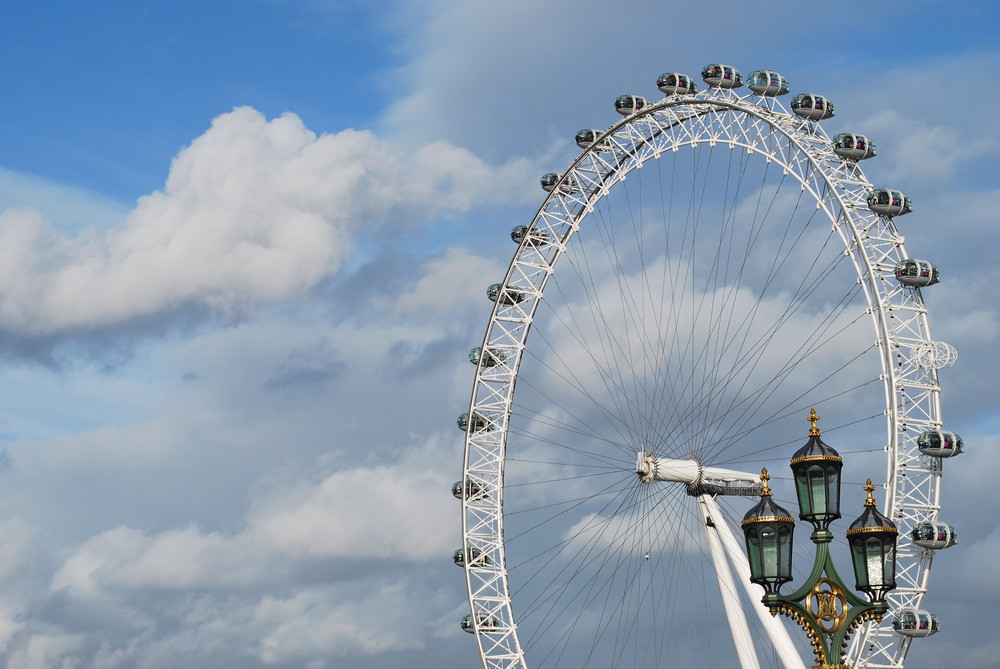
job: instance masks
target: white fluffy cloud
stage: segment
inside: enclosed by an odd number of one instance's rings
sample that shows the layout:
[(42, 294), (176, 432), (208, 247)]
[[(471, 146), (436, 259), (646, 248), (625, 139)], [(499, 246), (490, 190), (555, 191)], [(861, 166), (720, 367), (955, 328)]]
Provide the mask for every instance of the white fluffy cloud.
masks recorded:
[(31, 210), (13, 209), (0, 214), (0, 328), (31, 336), (107, 326), (196, 304), (224, 316), (244, 313), (261, 301), (279, 300), (315, 286), (324, 277), (338, 270), (351, 252), (353, 237), (364, 225), (420, 224), (435, 216), (454, 214), (476, 204), (516, 201), (525, 195), (525, 162), (514, 161), (496, 170), (462, 148), (441, 141), (408, 152), (400, 151), (368, 131), (349, 130), (317, 137), (292, 113), (269, 121), (252, 108), (240, 108), (216, 118), (209, 129), (176, 157), (164, 189), (143, 197), (119, 228), (90, 228), (71, 238)]
[(154, 535), (130, 527), (117, 527), (100, 533), (84, 543), (64, 563), (51, 580), (53, 590), (69, 589), (75, 597), (99, 596), (107, 589), (175, 590), (193, 588), (226, 588), (259, 585), (286, 576), (298, 560), (375, 559), (415, 562), (440, 559), (450, 551), (454, 542), (454, 525), (448, 521), (456, 509), (446, 493), (451, 482), (447, 473), (430, 464), (442, 459), (448, 439), (436, 438), (433, 444), (400, 451), (397, 462), (338, 470), (313, 481), (300, 480), (268, 490), (256, 500), (247, 514), (244, 530), (235, 533), (205, 532), (193, 526), (171, 529)]

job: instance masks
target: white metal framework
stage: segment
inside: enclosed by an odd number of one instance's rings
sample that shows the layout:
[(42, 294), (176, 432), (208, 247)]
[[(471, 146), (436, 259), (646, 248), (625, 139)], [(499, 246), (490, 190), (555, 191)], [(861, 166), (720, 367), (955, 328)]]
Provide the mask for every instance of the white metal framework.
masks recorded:
[[(509, 264), (481, 345), (488, 363), (476, 365), (463, 460), (464, 495), (462, 525), (466, 574), (471, 621), (485, 667), (736, 666), (729, 633), (717, 634), (724, 615), (714, 602), (738, 595), (747, 609), (760, 605), (701, 571), (734, 552), (731, 531), (718, 537), (701, 529), (716, 523), (736, 524), (753, 502), (733, 482), (661, 483), (637, 475), (644, 452), (699, 468), (730, 467), (753, 473), (768, 465), (779, 497), (788, 456), (806, 440), (805, 414), (814, 406), (824, 419), (824, 439), (846, 456), (845, 481), (861, 482), (886, 463), (883, 510), (900, 525), (897, 589), (889, 598), (890, 610), (922, 606), (933, 554), (910, 543), (906, 532), (917, 522), (938, 519), (942, 462), (917, 451), (916, 435), (942, 427), (935, 349), (919, 288), (899, 284), (892, 270), (907, 254), (892, 218), (870, 212), (865, 200), (873, 188), (854, 161), (839, 158), (819, 123), (790, 114), (776, 99), (709, 87), (702, 93), (664, 97), (613, 125), (575, 159), (545, 199)], [(910, 640), (892, 633), (891, 616), (856, 633), (847, 658), (853, 667), (902, 667)], [(845, 485), (842, 508), (848, 519), (861, 512), (860, 486)], [(759, 666), (785, 666), (776, 651), (758, 645)]]

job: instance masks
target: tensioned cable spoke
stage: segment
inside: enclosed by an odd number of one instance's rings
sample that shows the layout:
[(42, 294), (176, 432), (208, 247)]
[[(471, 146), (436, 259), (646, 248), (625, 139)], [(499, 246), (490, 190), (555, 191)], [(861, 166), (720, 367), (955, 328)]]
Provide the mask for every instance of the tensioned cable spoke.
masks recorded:
[[(771, 400), (776, 386), (799, 364), (816, 354), (840, 310), (819, 319), (768, 377), (755, 379), (752, 393), (748, 386), (776, 337), (798, 317), (840, 256), (822, 266), (809, 258), (813, 271), (791, 288), (790, 300), (774, 320), (759, 324), (761, 301), (793, 258), (803, 239), (801, 229), (789, 236), (800, 207), (801, 195), (786, 214), (781, 236), (770, 254), (770, 265), (754, 270), (763, 273), (762, 287), (750, 309), (738, 309), (739, 287), (765, 226), (772, 225), (779, 189), (765, 189), (766, 172), (750, 191), (755, 215), (749, 222), (736, 216), (738, 195), (745, 190), (746, 161), (729, 162), (732, 196), (724, 207), (725, 228), (718, 234), (700, 285), (689, 270), (699, 266), (698, 219), (708, 207), (708, 188), (698, 188), (696, 206), (688, 210), (683, 255), (667, 259), (665, 249), (647, 250), (641, 224), (642, 199), (632, 201), (623, 187), (624, 206), (607, 208), (629, 213), (617, 222), (595, 210), (592, 245), (580, 234), (566, 263), (571, 269), (568, 282), (553, 279), (545, 306), (549, 326), (536, 334), (540, 345), (531, 356), (536, 370), (547, 374), (546, 388), (554, 381), (564, 394), (557, 396), (524, 374), (519, 381), (532, 400), (517, 402), (515, 412), (527, 423), (511, 425), (511, 435), (573, 455), (557, 465), (583, 472), (577, 456), (605, 466), (614, 462), (599, 444), (628, 452), (663, 441), (671, 430), (682, 429), (692, 442), (702, 433), (708, 445), (727, 447), (768, 422), (746, 428), (746, 421)], [(553, 539), (509, 569), (514, 573), (528, 566), (534, 573), (522, 587), (529, 589), (538, 584), (538, 575), (557, 570), (563, 575), (558, 588), (545, 587), (522, 614), (523, 620), (544, 619), (527, 647), (546, 639), (546, 658), (563, 657), (582, 631), (581, 616), (597, 605), (597, 632), (587, 632), (593, 662), (602, 641), (614, 636), (612, 656), (621, 660), (635, 641), (642, 609), (665, 606), (651, 585), (644, 591), (626, 587), (613, 596), (608, 589), (615, 577), (595, 580), (596, 574), (625, 569), (633, 554), (645, 553), (641, 541), (666, 545), (675, 540), (670, 531), (681, 531), (706, 565), (709, 561), (700, 536), (687, 524), (676, 524), (679, 506), (662, 500), (688, 497), (684, 494), (664, 496), (654, 508), (641, 505), (628, 490), (637, 490), (634, 473), (624, 470), (625, 498), (612, 487), (559, 502), (508, 510), (509, 519), (548, 511), (546, 517), (507, 539), (511, 545), (537, 536), (546, 527), (558, 528), (597, 502), (606, 511), (617, 502), (616, 512), (602, 517), (600, 510), (573, 534), (545, 531)], [(662, 286), (674, 285), (668, 277), (674, 275), (693, 296), (682, 301), (665, 293), (659, 307), (653, 299), (650, 276), (653, 272)], [(687, 314), (690, 327), (705, 323), (709, 336), (700, 339), (695, 328), (684, 334), (664, 325)], [(714, 587), (702, 577), (679, 572), (663, 581), (677, 588), (680, 577)], [(599, 415), (601, 425), (612, 426), (617, 438), (606, 438), (587, 415)], [(688, 396), (686, 407), (671, 404), (669, 412), (650, 409), (665, 406), (667, 398)], [(579, 483), (581, 476), (563, 475), (545, 477), (553, 484)], [(614, 291), (625, 294), (615, 305), (606, 303), (608, 279)], [(734, 413), (726, 424), (727, 436), (720, 432), (719, 415)], [(511, 463), (558, 464), (554, 461), (509, 459)], [(623, 262), (636, 257), (635, 281)], [(744, 229), (740, 243), (728, 234), (740, 224)], [(567, 359), (567, 340), (583, 355)], [(725, 367), (720, 363), (728, 354), (738, 362)], [(702, 448), (702, 457), (718, 457), (712, 450)], [(783, 405), (768, 420), (781, 420)], [(689, 562), (661, 561), (680, 567)], [(585, 538), (584, 547), (567, 552)], [(599, 260), (611, 270), (597, 270)], [(534, 490), (536, 481), (521, 485)]]
[[(521, 648), (534, 668), (641, 666), (734, 666), (732, 640), (715, 633), (720, 619), (719, 586), (706, 543), (704, 517), (683, 484), (642, 481), (634, 471), (637, 452), (751, 471), (787, 459), (788, 449), (803, 441), (803, 411), (816, 404), (830, 420), (823, 429), (852, 444), (880, 438), (883, 413), (858, 409), (881, 406), (890, 382), (881, 371), (886, 335), (870, 336), (870, 324), (885, 316), (872, 272), (884, 272), (886, 260), (857, 259), (869, 239), (857, 231), (857, 195), (827, 177), (837, 166), (813, 125), (780, 121), (720, 103), (673, 115), (653, 113), (613, 127), (608, 147), (584, 154), (571, 169), (578, 183), (551, 196), (537, 219), (549, 241), (535, 248), (519, 247), (527, 262), (509, 275), (515, 281), (541, 276), (557, 258), (560, 268), (524, 293), (545, 298), (508, 311), (496, 338), (514, 364), (517, 400), (500, 367), (482, 388), (483, 406), (500, 412), (502, 463), (483, 479), (499, 515), (496, 534), (470, 537), (502, 563), (500, 579), (468, 570), (472, 606), (502, 619), (499, 631), (480, 633), (487, 669), (521, 669)], [(497, 434), (467, 440), (467, 461), (489, 464)], [(736, 525), (753, 500), (719, 498), (726, 521)], [(468, 513), (465, 526), (482, 527), (491, 521), (484, 504)], [(777, 500), (790, 493), (788, 475), (773, 480)], [(760, 650), (762, 665), (770, 669), (779, 665), (772, 651)], [(839, 174), (848, 181), (861, 173), (847, 165)], [(508, 592), (514, 597), (510, 614), (503, 604)], [(502, 487), (495, 497), (489, 492), (497, 479)]]

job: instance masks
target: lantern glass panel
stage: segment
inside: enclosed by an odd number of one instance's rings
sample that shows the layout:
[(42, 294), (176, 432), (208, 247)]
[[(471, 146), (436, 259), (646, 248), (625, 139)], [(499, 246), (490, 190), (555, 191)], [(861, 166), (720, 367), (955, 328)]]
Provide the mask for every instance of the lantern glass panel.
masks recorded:
[(875, 599), (882, 599), (884, 594), (895, 587), (895, 554), (896, 548), (895, 541), (888, 540), (888, 537), (871, 536), (864, 539), (858, 539), (851, 542), (853, 564), (855, 572), (857, 589), (867, 592)]
[(759, 581), (764, 576), (764, 572), (761, 557), (760, 538), (756, 530), (749, 530), (745, 532), (746, 537), (747, 549), (751, 573), (751, 582)]
[(780, 523), (778, 524), (767, 524), (758, 528), (744, 528), (751, 573), (751, 581), (763, 585), (769, 591), (776, 591), (777, 587), (791, 579), (791, 568), (792, 524)]
[(791, 580), (792, 576), (791, 572), (792, 552), (792, 525), (782, 525), (778, 527), (779, 543), (779, 549), (778, 576), (785, 580)]
[(840, 516), (840, 499), (839, 468), (831, 464), (822, 464), (816, 463), (808, 466), (799, 468), (795, 473), (798, 500), (800, 507), (800, 515), (803, 519), (813, 522), (828, 522)]
[(780, 569), (780, 560), (778, 539), (774, 527), (768, 526), (761, 529), (760, 534), (762, 568), (762, 575), (766, 578), (770, 579), (779, 575)]

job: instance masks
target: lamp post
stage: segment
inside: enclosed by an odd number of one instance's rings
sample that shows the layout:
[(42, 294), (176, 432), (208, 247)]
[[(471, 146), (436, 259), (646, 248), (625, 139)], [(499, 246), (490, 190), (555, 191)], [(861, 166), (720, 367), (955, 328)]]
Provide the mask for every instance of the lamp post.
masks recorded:
[(896, 542), (898, 531), (895, 524), (877, 510), (873, 495), (874, 487), (869, 478), (865, 487), (867, 495), (863, 513), (851, 525), (847, 533), (856, 580), (856, 589), (866, 595), (867, 601), (852, 593), (838, 575), (829, 552), (829, 545), (834, 535), (829, 529), (830, 523), (840, 517), (840, 474), (843, 462), (837, 451), (823, 442), (817, 424), (819, 417), (813, 408), (807, 420), (812, 424), (807, 442), (790, 460), (801, 518), (814, 526), (810, 538), (817, 548), (812, 572), (804, 584), (790, 595), (781, 595), (780, 588), (791, 579), (794, 520), (788, 512), (773, 501), (766, 468), (761, 472), (761, 501), (746, 514), (742, 523), (753, 582), (766, 589), (762, 602), (772, 613), (786, 615), (802, 626), (810, 640), (817, 662), (812, 669), (851, 669), (844, 661), (848, 636), (862, 623), (869, 620), (881, 621), (888, 608), (884, 598), (895, 586)]

